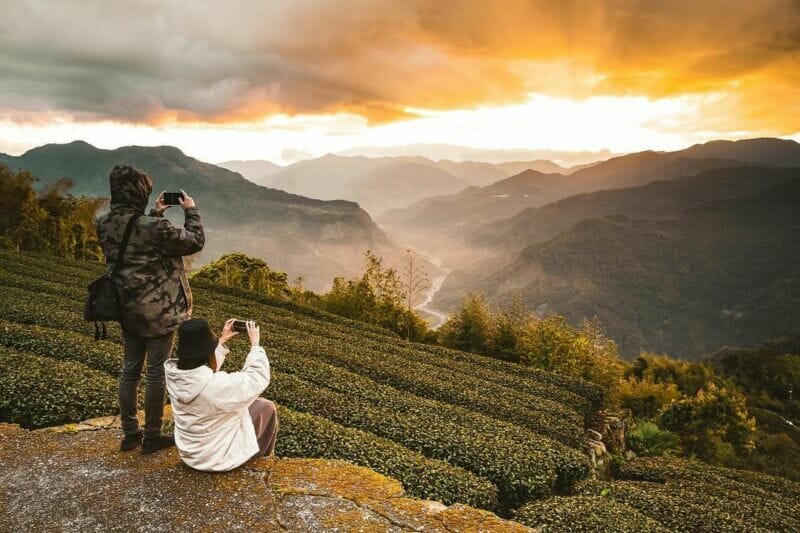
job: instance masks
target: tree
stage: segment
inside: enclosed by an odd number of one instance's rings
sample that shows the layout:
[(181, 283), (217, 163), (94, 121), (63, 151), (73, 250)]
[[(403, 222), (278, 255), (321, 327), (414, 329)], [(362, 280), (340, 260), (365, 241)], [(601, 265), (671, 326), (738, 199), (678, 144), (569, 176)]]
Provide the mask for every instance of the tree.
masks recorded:
[(735, 391), (709, 383), (692, 397), (688, 397), (672, 403), (662, 410), (659, 417), (659, 426), (678, 434), (685, 452), (708, 462), (723, 464), (730, 461), (730, 455), (741, 456), (753, 451), (754, 447), (755, 420), (748, 415), (745, 399), (742, 395)]
[(95, 218), (98, 210), (106, 204), (106, 200), (98, 198), (73, 197), (69, 192), (73, 183), (65, 178), (38, 192), (33, 186), (37, 180), (29, 171), (14, 172), (0, 163), (0, 211), (3, 215), (0, 219), (0, 241), (3, 247), (23, 251), (34, 251), (51, 253), (60, 257), (71, 257), (80, 259), (103, 260), (103, 254), (96, 237)]
[(330, 291), (316, 299), (313, 304), (326, 311), (353, 319), (377, 325), (395, 332), (411, 340), (430, 341), (430, 331), (426, 323), (411, 309), (406, 308), (406, 294), (404, 286), (395, 269), (385, 266), (383, 259), (368, 251), (364, 255), (364, 265), (362, 274), (354, 279), (336, 278)]
[(407, 323), (407, 337), (411, 337), (413, 306), (421, 293), (430, 287), (430, 281), (424, 268), (420, 262), (417, 254), (412, 249), (406, 249), (403, 259), (404, 278), (403, 281), (403, 289), (406, 295)]
[(217, 260), (199, 269), (192, 274), (192, 279), (203, 279), (224, 285), (246, 289), (280, 299), (288, 299), (291, 295), (286, 273), (270, 269), (263, 260), (251, 257), (241, 253), (233, 253), (222, 256)]
[(464, 298), (459, 309), (443, 324), (439, 331), (440, 342), (446, 346), (465, 351), (487, 354), (493, 334), (493, 318), (484, 296), (480, 293), (471, 293)]

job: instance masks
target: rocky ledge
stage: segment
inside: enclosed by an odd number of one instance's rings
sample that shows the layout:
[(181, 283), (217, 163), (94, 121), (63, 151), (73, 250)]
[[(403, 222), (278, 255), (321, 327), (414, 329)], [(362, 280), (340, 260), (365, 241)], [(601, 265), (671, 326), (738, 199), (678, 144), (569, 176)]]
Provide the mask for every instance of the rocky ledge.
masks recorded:
[(234, 471), (221, 474), (199, 473), (182, 465), (174, 448), (143, 457), (138, 451), (122, 453), (118, 450), (119, 432), (112, 417), (47, 430), (29, 431), (13, 425), (0, 424), (0, 521), (8, 531), (209, 531), (232, 530), (261, 531), (472, 531), (531, 531), (518, 523), (503, 520), (490, 513), (461, 505), (445, 506), (441, 503), (407, 498), (400, 484), (371, 470), (340, 461), (312, 459), (257, 459)]

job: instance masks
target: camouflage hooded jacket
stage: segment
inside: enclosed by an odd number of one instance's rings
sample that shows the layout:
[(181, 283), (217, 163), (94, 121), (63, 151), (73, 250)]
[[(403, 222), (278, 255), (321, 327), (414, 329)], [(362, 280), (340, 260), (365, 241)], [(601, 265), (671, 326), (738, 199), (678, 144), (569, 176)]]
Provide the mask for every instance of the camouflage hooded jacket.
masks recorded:
[[(148, 216), (142, 215), (134, 225), (117, 279), (121, 288), (122, 326), (126, 331), (144, 337), (157, 337), (176, 330), (180, 323), (190, 317), (192, 308), (192, 297), (186, 275), (182, 256), (199, 252), (204, 247), (204, 232), (197, 208), (186, 208), (184, 228), (176, 227), (153, 211)], [(109, 270), (114, 267), (127, 222), (134, 213), (144, 213), (153, 184), (149, 176), (129, 166), (115, 166), (110, 175), (111, 207), (109, 212), (98, 220), (97, 231)]]

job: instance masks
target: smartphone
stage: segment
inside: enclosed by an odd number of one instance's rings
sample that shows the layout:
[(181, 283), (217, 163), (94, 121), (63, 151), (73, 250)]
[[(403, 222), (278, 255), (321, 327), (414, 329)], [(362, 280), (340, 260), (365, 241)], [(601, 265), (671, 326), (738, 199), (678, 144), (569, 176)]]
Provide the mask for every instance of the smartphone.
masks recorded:
[(165, 192), (163, 195), (164, 205), (180, 205), (180, 199), (184, 198), (183, 192)]
[(247, 332), (246, 321), (242, 320), (235, 320), (232, 327), (233, 331), (239, 332), (241, 333), (245, 333)]

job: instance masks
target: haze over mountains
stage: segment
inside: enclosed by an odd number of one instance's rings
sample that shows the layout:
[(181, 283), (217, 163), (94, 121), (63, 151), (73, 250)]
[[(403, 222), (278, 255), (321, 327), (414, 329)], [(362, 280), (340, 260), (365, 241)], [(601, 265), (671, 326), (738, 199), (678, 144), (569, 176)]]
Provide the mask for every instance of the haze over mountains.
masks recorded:
[[(483, 224), (458, 224), (455, 218), (471, 211), (476, 199), (458, 195), (430, 200), (423, 210), (422, 203), (388, 213), (383, 221), (395, 233), (394, 225), (409, 228), (404, 237), (413, 239), (429, 218), (431, 230), (418, 238), (426, 242), (447, 242), (458, 254), (444, 255), (445, 265), (453, 269), (432, 304), (441, 309), (452, 309), (466, 292), (480, 290), (495, 304), (508, 303), (515, 294), (522, 294), (530, 307), (566, 315), (573, 323), (596, 315), (629, 357), (641, 349), (663, 351), (679, 356), (696, 357), (723, 344), (761, 343), (782, 328), (798, 328), (800, 313), (785, 302), (793, 299), (791, 290), (776, 291), (774, 285), (789, 272), (800, 270), (800, 233), (790, 216), (777, 225), (768, 205), (778, 213), (800, 211), (795, 187), (779, 188), (800, 175), (800, 169), (763, 167), (768, 161), (772, 167), (790, 167), (800, 162), (800, 145), (791, 141), (758, 139), (738, 142), (714, 142), (667, 154), (648, 152), (615, 158), (574, 174), (549, 190), (566, 195), (562, 200), (518, 211), (511, 201), (506, 216)], [(704, 206), (727, 201), (733, 202), (721, 220), (702, 215)], [(449, 202), (451, 217), (424, 216)], [(607, 185), (608, 189), (571, 196), (568, 191)], [(774, 206), (760, 195), (773, 186)], [(765, 274), (758, 261), (767, 262), (772, 270)], [(532, 187), (544, 177), (531, 174)], [(689, 158), (686, 154), (711, 156), (704, 159)], [(757, 310), (750, 305), (756, 300), (762, 307)], [(701, 292), (697, 287), (715, 287)], [(438, 240), (430, 234), (439, 231)]]
[[(353, 275), (360, 269), (363, 252), (368, 249), (390, 258), (397, 254), (393, 244), (356, 203), (345, 201), (322, 201), (256, 185), (235, 172), (188, 157), (175, 147), (125, 147), (114, 150), (102, 150), (80, 141), (67, 144), (44, 146), (30, 150), (19, 157), (0, 154), (0, 162), (14, 168), (28, 169), (47, 185), (65, 176), (74, 182), (73, 194), (108, 197), (108, 174), (115, 164), (128, 163), (140, 168), (154, 178), (156, 194), (163, 190), (185, 189), (195, 198), (207, 229), (207, 244), (197, 262), (209, 262), (228, 252), (239, 251), (263, 258), (274, 268), (285, 270), (292, 277), (303, 276), (308, 287), (319, 290), (328, 288), (334, 276)], [(173, 221), (182, 224), (182, 214), (175, 207), (167, 212)]]
[(271, 163), (256, 161), (222, 163), (232, 170), (239, 171), (254, 183), (320, 199), (345, 199), (357, 201), (375, 218), (389, 209), (403, 207), (430, 196), (456, 193), (470, 186), (486, 186), (528, 169), (566, 174), (572, 171), (547, 160), (511, 161), (496, 164), (476, 161), (432, 160), (419, 156), (383, 157), (345, 156), (329, 154), (319, 158), (304, 160), (283, 168), (273, 169)]
[[(324, 291), (335, 276), (353, 276), (360, 270), (363, 252), (369, 248), (396, 266), (400, 248), (410, 245), (450, 271), (430, 305), (435, 309), (451, 311), (468, 291), (482, 291), (492, 304), (505, 305), (518, 293), (538, 312), (564, 314), (573, 324), (595, 316), (628, 357), (642, 350), (663, 351), (680, 357), (698, 357), (727, 344), (755, 345), (800, 328), (800, 284), (795, 273), (800, 271), (799, 201), (800, 143), (776, 139), (754, 139), (742, 141), (716, 141), (673, 152), (640, 152), (567, 169), (549, 161), (436, 161), (420, 156), (375, 157), (328, 155), (282, 167), (263, 161), (235, 161), (223, 163), (245, 175), (193, 159), (172, 147), (129, 147), (103, 151), (82, 142), (39, 147), (17, 157), (0, 154), (0, 160), (13, 168), (27, 168), (48, 184), (63, 176), (73, 179), (75, 194), (107, 196), (107, 176), (112, 165), (128, 161), (154, 176), (158, 190), (184, 188), (196, 197), (210, 235), (199, 263), (210, 261), (229, 251), (242, 251), (265, 259), (271, 266), (305, 278), (308, 287)], [(434, 278), (443, 274), (429, 263), (429, 274)]]

